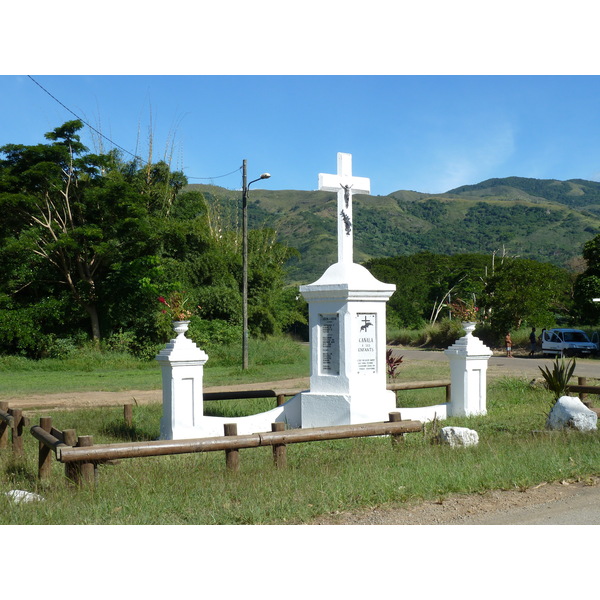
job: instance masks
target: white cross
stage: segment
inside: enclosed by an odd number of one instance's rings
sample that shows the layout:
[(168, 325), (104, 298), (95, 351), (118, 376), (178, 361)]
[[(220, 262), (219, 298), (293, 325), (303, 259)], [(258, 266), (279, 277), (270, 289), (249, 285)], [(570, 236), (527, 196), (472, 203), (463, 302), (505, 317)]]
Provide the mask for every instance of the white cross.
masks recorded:
[(352, 177), (352, 154), (338, 152), (337, 157), (337, 174), (318, 174), (319, 191), (337, 191), (338, 243), (338, 262), (353, 263), (353, 231), (352, 208), (352, 193), (370, 194), (370, 178)]

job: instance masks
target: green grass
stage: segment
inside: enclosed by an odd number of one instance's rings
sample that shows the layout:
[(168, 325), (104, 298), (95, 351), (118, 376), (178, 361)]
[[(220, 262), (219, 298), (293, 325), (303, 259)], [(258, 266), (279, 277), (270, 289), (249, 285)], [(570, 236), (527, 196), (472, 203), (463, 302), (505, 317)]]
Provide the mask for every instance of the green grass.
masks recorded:
[[(13, 396), (93, 391), (156, 390), (161, 388), (162, 382), (160, 365), (155, 361), (142, 361), (125, 354), (110, 352), (91, 352), (83, 349), (67, 359), (44, 359), (37, 361), (11, 356), (0, 356), (0, 400)], [(241, 369), (241, 349), (236, 347), (221, 348), (214, 356), (210, 355), (204, 369), (204, 386), (214, 386), (273, 381), (308, 377), (310, 372), (308, 344), (301, 344), (285, 339), (251, 340), (249, 350), (250, 362), (248, 370)], [(446, 362), (424, 361), (406, 361), (401, 365), (396, 381), (407, 381), (449, 378), (449, 368)]]
[[(31, 438), (26, 439), (26, 458), (14, 460), (9, 449), (0, 451), (0, 522), (4, 524), (254, 524), (304, 523), (321, 514), (377, 506), (396, 506), (425, 499), (439, 499), (453, 493), (478, 493), (490, 489), (522, 489), (544, 481), (574, 478), (579, 479), (600, 473), (600, 436), (597, 432), (584, 434), (574, 432), (533, 434), (543, 430), (550, 401), (548, 392), (516, 379), (498, 379), (488, 385), (488, 416), (449, 419), (442, 424), (464, 426), (477, 430), (481, 441), (477, 447), (458, 449), (432, 444), (434, 425), (428, 423), (424, 433), (407, 434), (404, 443), (393, 446), (388, 438), (369, 438), (288, 445), (288, 468), (275, 471), (270, 447), (241, 450), (241, 471), (234, 473), (226, 472), (224, 452), (122, 460), (118, 465), (101, 465), (96, 489), (78, 489), (65, 484), (62, 465), (55, 463), (49, 482), (37, 482), (37, 443)], [(95, 444), (156, 438), (159, 430), (160, 406), (135, 406), (133, 428), (123, 425), (122, 409), (91, 409), (52, 414), (55, 428), (75, 428), (80, 435), (93, 435)], [(272, 400), (210, 402), (211, 412), (247, 414), (273, 407)], [(11, 489), (24, 489), (40, 493), (47, 501), (14, 506), (2, 493)], [(35, 423), (41, 412), (30, 415)], [(430, 394), (443, 390), (421, 390)]]
[[(142, 361), (125, 354), (84, 350), (80, 350), (67, 359), (46, 359), (35, 361), (13, 356), (0, 356), (0, 399), (18, 395), (96, 391), (151, 390), (161, 388), (162, 382), (160, 365), (155, 361)], [(210, 355), (204, 370), (204, 385), (215, 386), (304, 377), (309, 375), (309, 350), (307, 345), (299, 344), (285, 338), (265, 340), (251, 340), (249, 347), (249, 367), (246, 371), (241, 368), (241, 348), (233, 347), (221, 348), (214, 358)]]
[[(37, 481), (37, 442), (27, 434), (24, 459), (14, 459), (10, 450), (0, 450), (0, 524), (243, 524), (305, 523), (322, 514), (375, 506), (396, 506), (425, 499), (440, 499), (452, 493), (471, 493), (494, 489), (522, 489), (544, 481), (585, 478), (600, 473), (600, 436), (596, 433), (542, 433), (552, 398), (548, 392), (518, 379), (498, 379), (488, 383), (488, 416), (449, 419), (440, 425), (466, 426), (477, 430), (481, 441), (477, 447), (457, 450), (431, 443), (436, 425), (427, 424), (423, 433), (405, 435), (404, 443), (394, 447), (388, 438), (371, 438), (288, 445), (288, 469), (275, 471), (270, 447), (241, 450), (241, 470), (237, 473), (226, 472), (224, 452), (122, 460), (114, 466), (100, 465), (96, 489), (78, 489), (66, 484), (63, 466), (54, 462), (49, 481)], [(91, 355), (59, 361), (29, 361), (7, 357), (0, 359), (0, 393), (47, 393), (51, 391), (160, 388), (160, 370), (157, 364), (139, 362), (125, 355)], [(238, 350), (223, 348), (213, 366), (205, 368), (205, 385), (275, 380), (308, 376), (308, 349), (305, 345), (271, 342), (255, 346), (250, 370), (243, 372), (237, 363)], [(94, 443), (153, 440), (159, 436), (161, 405), (135, 406), (133, 427), (125, 426), (121, 407), (52, 412), (54, 426), (59, 429), (75, 429), (79, 435), (94, 435)], [(206, 402), (205, 414), (234, 417), (261, 412), (275, 407), (275, 399)], [(448, 362), (404, 362), (396, 381), (450, 379)], [(444, 388), (398, 392), (399, 408), (444, 403)], [(46, 502), (14, 505), (2, 493), (13, 488), (37, 492), (46, 498)], [(29, 412), (32, 423), (37, 423), (43, 412)]]

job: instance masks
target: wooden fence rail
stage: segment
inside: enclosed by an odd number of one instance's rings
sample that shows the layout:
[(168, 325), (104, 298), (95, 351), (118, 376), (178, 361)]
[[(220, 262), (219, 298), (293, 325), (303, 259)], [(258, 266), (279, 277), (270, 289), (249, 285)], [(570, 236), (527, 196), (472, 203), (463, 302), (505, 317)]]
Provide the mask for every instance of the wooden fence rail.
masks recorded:
[[(272, 397), (277, 398), (277, 406), (282, 405), (287, 397), (292, 397), (304, 391), (304, 389), (286, 389), (282, 390), (264, 389), (262, 390), (232, 391), (226, 392), (206, 392), (202, 395), (204, 401), (232, 400), (237, 399), (271, 398)], [(400, 391), (443, 387), (446, 388), (446, 402), (450, 402), (451, 381), (447, 380), (435, 380), (435, 381), (391, 383), (386, 385), (387, 389), (395, 392)]]
[(600, 386), (587, 386), (587, 377), (578, 377), (578, 385), (570, 385), (566, 387), (569, 392), (577, 392), (581, 401), (589, 408), (593, 410), (592, 404), (588, 399), (587, 394), (595, 394), (600, 395)]
[(277, 398), (277, 406), (282, 405), (287, 397), (292, 397), (304, 391), (303, 389), (287, 390), (278, 390), (269, 389), (265, 390), (230, 391), (226, 392), (207, 392), (203, 393), (203, 401), (210, 401), (244, 399), (267, 398)]
[(218, 451), (316, 441), (361, 437), (388, 435), (422, 431), (422, 423), (417, 421), (386, 422), (299, 429), (239, 435), (232, 435), (184, 440), (164, 440), (97, 445), (85, 448), (80, 448), (60, 446), (56, 448), (57, 460), (64, 463), (75, 461), (96, 461), (201, 452)]
[[(234, 429), (229, 429), (224, 438), (203, 438), (191, 441), (191, 446), (182, 447), (182, 443), (168, 440), (94, 446), (92, 436), (77, 436), (74, 429), (61, 431), (54, 428), (50, 417), (40, 417), (40, 424), (31, 428), (31, 433), (39, 442), (38, 477), (43, 480), (50, 475), (52, 455), (65, 465), (65, 475), (69, 480), (77, 482), (96, 480), (98, 464), (120, 458), (226, 450), (230, 463), (235, 464), (233, 458), (240, 448), (247, 448), (272, 445), (275, 462), (278, 467), (285, 466), (285, 448), (287, 444), (309, 441), (380, 435), (391, 435), (393, 442), (401, 439), (404, 433), (421, 430), (422, 424), (416, 421), (401, 421), (398, 413), (390, 413), (391, 422), (372, 424), (319, 428), (311, 433), (308, 429), (282, 431), (283, 423), (273, 423), (273, 431), (249, 436), (237, 436)], [(7, 402), (0, 402), (0, 449), (8, 445), (8, 429), (12, 431), (13, 452), (17, 455), (23, 455), (23, 430), (30, 424), (20, 409), (9, 409)], [(202, 397), (207, 401), (259, 398), (277, 398), (277, 406), (281, 406), (287, 399), (300, 393), (302, 389), (226, 391), (225, 392), (205, 392)], [(450, 402), (450, 381), (409, 382), (388, 384), (387, 389), (394, 391), (446, 387), (446, 401)], [(123, 408), (126, 426), (132, 427), (133, 406), (127, 403)], [(97, 457), (103, 448), (109, 448), (107, 456)], [(343, 432), (341, 428), (350, 428)], [(279, 434), (274, 438), (269, 435)], [(369, 429), (371, 425), (376, 429)]]
[(415, 382), (407, 382), (388, 384), (387, 389), (395, 392), (405, 390), (424, 389), (431, 388), (446, 387), (446, 402), (450, 404), (451, 398), (451, 382), (448, 380), (433, 380), (435, 381)]
[(225, 436), (184, 440), (165, 440), (94, 445), (91, 436), (80, 436), (74, 444), (74, 431), (67, 444), (64, 433), (54, 429), (49, 418), (42, 418), (39, 425), (31, 428), (32, 435), (40, 442), (39, 478), (47, 477), (50, 470), (51, 451), (55, 454), (57, 460), (65, 465), (67, 478), (77, 483), (96, 483), (97, 465), (119, 459), (215, 451), (225, 451), (226, 467), (230, 470), (239, 470), (239, 449), (272, 446), (275, 466), (279, 468), (286, 466), (286, 445), (294, 443), (375, 436), (391, 435), (394, 443), (406, 433), (422, 431), (422, 423), (417, 421), (402, 421), (399, 413), (391, 413), (389, 422), (284, 430), (285, 423), (273, 423), (271, 432), (237, 435), (237, 424), (224, 424)]

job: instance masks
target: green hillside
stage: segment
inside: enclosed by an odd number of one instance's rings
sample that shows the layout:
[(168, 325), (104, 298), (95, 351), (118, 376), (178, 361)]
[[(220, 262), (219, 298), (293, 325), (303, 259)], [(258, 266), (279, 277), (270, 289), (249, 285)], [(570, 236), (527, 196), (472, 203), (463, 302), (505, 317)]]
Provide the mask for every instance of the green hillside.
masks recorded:
[[(567, 267), (573, 257), (581, 257), (582, 244), (600, 232), (600, 183), (581, 180), (559, 181), (511, 177), (502, 179), (492, 179), (473, 185), (460, 187), (443, 194), (427, 194), (410, 191), (398, 191), (386, 196), (354, 195), (354, 255), (357, 263), (371, 258), (406, 255), (424, 251), (447, 254), (503, 252)], [(281, 241), (299, 250), (301, 255), (290, 264), (290, 280), (296, 283), (309, 283), (319, 278), (327, 267), (337, 260), (336, 223), (336, 195), (332, 192), (252, 189), (249, 203), (249, 227), (269, 226), (276, 230)], [(241, 201), (241, 192), (201, 184), (188, 186), (203, 192), (208, 199), (235, 220)]]

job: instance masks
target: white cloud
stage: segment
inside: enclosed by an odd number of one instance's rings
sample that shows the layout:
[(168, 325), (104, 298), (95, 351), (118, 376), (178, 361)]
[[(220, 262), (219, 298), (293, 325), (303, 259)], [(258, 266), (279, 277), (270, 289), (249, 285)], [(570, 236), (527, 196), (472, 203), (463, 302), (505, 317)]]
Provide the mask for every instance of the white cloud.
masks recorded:
[(501, 123), (496, 121), (488, 124), (462, 140), (454, 140), (451, 145), (441, 144), (433, 150), (433, 158), (431, 164), (431, 177), (428, 191), (437, 193), (444, 192), (463, 185), (474, 184), (489, 178), (497, 176), (502, 167), (506, 165), (515, 152), (516, 145), (514, 128), (506, 121)]

